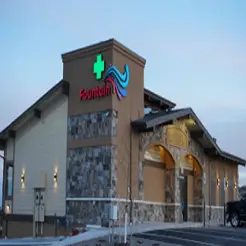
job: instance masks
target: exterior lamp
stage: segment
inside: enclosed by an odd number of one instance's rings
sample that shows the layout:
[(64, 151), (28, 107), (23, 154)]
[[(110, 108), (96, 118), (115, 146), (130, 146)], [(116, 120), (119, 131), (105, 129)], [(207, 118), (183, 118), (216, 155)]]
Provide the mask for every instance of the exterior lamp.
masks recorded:
[(21, 183), (24, 184), (25, 180), (25, 174), (23, 172), (21, 175)]
[(10, 205), (6, 205), (5, 208), (5, 212), (6, 214), (10, 214)]
[(54, 177), (53, 175), (54, 179), (55, 184), (56, 183), (58, 178), (58, 176), (57, 172), (54, 172)]
[(221, 179), (217, 178), (217, 186), (220, 186), (220, 180)]

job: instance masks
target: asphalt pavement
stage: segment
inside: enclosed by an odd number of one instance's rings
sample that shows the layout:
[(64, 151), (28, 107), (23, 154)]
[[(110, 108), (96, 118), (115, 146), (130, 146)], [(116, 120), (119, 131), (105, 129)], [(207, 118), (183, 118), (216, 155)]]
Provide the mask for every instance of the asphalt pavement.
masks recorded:
[(136, 240), (137, 238), (140, 245), (142, 240), (150, 240), (161, 243), (160, 245), (173, 245), (202, 246), (246, 246), (246, 228), (217, 227), (210, 227), (206, 228), (200, 227), (190, 228), (168, 229), (149, 231), (142, 233), (135, 234), (133, 235)]

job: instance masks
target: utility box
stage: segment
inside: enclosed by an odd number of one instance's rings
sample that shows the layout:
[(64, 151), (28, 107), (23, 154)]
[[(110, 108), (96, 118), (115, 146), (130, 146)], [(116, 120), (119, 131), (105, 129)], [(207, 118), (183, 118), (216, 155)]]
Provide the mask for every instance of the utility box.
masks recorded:
[(116, 221), (118, 218), (118, 205), (112, 204), (111, 203), (110, 210), (110, 219)]
[(35, 188), (34, 191), (34, 218), (35, 222), (44, 222), (45, 210), (45, 189), (43, 188)]

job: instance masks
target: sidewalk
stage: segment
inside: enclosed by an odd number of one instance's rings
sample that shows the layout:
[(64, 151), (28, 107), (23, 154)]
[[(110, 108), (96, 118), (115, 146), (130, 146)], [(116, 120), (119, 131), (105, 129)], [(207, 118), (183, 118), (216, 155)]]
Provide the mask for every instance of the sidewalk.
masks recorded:
[[(89, 231), (85, 233), (77, 235), (78, 236), (69, 237), (60, 242), (53, 243), (52, 245), (57, 246), (63, 246), (68, 245), (72, 246), (72, 245), (76, 246), (83, 245), (83, 243), (87, 242), (86, 245), (96, 245), (91, 243), (93, 242), (95, 243), (101, 238), (102, 238), (107, 241), (112, 231), (108, 228), (99, 228), (101, 229), (93, 230)], [(142, 233), (148, 231), (162, 229), (182, 228), (195, 227), (203, 227), (203, 223), (186, 222), (182, 223), (164, 223), (150, 222), (146, 222), (146, 223), (130, 226), (128, 226), (127, 231), (128, 237), (136, 233)], [(124, 227), (119, 227), (121, 228), (114, 228), (114, 236), (119, 236), (124, 239)], [(216, 226), (216, 224), (209, 224), (206, 226)]]

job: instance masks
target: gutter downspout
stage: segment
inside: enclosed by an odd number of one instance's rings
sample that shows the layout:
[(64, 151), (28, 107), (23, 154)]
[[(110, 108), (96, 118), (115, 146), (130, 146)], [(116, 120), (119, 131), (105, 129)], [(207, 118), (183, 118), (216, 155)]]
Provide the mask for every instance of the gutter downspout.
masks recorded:
[(209, 208), (210, 206), (209, 211), (209, 221), (211, 221), (211, 202), (212, 198), (211, 195), (212, 197), (211, 193), (212, 189), (211, 184), (211, 168), (212, 162), (213, 161), (209, 160)]

